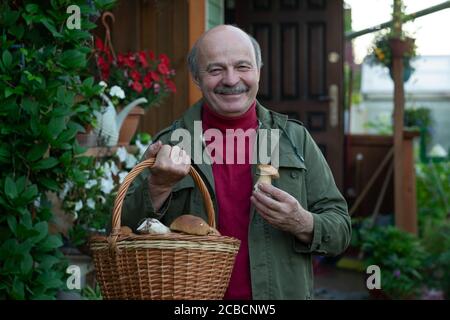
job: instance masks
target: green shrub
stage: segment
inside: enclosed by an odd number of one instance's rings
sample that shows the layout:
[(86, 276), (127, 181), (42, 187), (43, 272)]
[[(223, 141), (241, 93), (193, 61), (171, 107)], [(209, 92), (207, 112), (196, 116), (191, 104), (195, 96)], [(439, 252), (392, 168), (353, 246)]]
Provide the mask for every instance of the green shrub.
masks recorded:
[[(49, 234), (49, 227), (53, 214), (48, 194), (59, 190), (68, 177), (75, 179), (80, 175), (79, 165), (82, 158), (77, 156), (83, 151), (76, 142), (76, 134), (94, 121), (93, 111), (99, 108), (94, 98), (101, 88), (94, 85), (94, 79), (87, 75), (87, 62), (92, 46), (92, 38), (90, 32), (96, 25), (88, 19), (99, 16), (99, 11), (112, 2), (107, 0), (87, 2), (83, 0), (22, 1), (3, 1), (0, 5), (1, 46), (0, 57), (0, 254), (0, 299), (52, 299), (65, 285), (65, 259), (58, 249), (63, 243), (59, 234)], [(81, 29), (70, 29), (65, 26), (69, 15), (66, 11), (69, 5), (79, 5), (81, 12)], [(77, 96), (83, 96), (80, 102)]]
[(381, 288), (387, 296), (393, 299), (399, 299), (415, 297), (419, 295), (424, 285), (424, 280), (422, 274), (424, 269), (425, 257), (425, 251), (418, 238), (408, 233), (391, 226), (383, 227), (377, 226), (372, 228), (360, 230), (362, 249), (366, 257), (365, 261), (367, 265), (376, 265), (380, 267), (381, 273)]
[(419, 232), (422, 235), (427, 226), (425, 225), (430, 224), (434, 225), (442, 223), (450, 213), (450, 162), (431, 163), (424, 164), (420, 163), (416, 164), (416, 187), (418, 214)]
[(424, 232), (422, 242), (427, 252), (426, 262), (427, 278), (427, 282), (429, 287), (443, 290), (448, 299), (450, 296), (450, 218), (441, 223), (437, 224), (428, 224)]

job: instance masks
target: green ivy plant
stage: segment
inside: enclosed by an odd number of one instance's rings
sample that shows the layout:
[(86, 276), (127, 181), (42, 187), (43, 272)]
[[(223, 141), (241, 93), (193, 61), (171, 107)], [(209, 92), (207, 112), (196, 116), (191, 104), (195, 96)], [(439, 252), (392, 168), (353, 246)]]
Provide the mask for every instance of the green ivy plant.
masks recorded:
[[(83, 131), (87, 125), (94, 123), (93, 111), (100, 108), (94, 99), (101, 87), (94, 85), (94, 79), (88, 76), (87, 61), (92, 51), (92, 39), (91, 30), (95, 28), (94, 18), (99, 16), (99, 11), (109, 9), (113, 0), (73, 0), (29, 1), (7, 1), (0, 4), (0, 180), (0, 299), (53, 299), (59, 290), (65, 287), (65, 260), (59, 249), (63, 244), (61, 235), (48, 232), (53, 215), (52, 206), (48, 197), (49, 192), (58, 192), (69, 176), (74, 179), (82, 175), (79, 166), (83, 150), (76, 141), (76, 134)], [(65, 11), (69, 5), (78, 5), (81, 12), (81, 29), (68, 29), (66, 23), (70, 14)]]

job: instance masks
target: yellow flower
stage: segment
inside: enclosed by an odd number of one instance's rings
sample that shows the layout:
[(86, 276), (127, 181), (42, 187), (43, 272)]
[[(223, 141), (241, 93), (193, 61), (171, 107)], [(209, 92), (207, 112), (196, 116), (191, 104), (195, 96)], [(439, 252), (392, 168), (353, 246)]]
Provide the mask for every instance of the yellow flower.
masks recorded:
[(385, 57), (385, 55), (381, 49), (379, 48), (375, 48), (375, 54), (378, 59), (378, 60), (383, 61)]

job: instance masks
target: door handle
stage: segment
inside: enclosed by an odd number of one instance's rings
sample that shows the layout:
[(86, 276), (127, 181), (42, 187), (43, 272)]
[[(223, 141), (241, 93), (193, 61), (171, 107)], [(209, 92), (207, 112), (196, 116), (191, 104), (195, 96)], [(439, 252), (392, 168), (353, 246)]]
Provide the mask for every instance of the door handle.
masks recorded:
[(329, 111), (330, 127), (334, 128), (338, 126), (339, 119), (338, 114), (338, 109), (339, 93), (338, 86), (335, 84), (331, 84), (329, 88)]

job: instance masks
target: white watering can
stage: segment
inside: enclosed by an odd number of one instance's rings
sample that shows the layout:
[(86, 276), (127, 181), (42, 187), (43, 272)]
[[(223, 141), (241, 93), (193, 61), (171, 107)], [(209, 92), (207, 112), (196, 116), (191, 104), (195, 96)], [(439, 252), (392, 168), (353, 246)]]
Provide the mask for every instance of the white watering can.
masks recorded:
[(125, 119), (131, 110), (137, 105), (147, 103), (147, 99), (142, 97), (137, 99), (133, 101), (123, 108), (118, 115), (117, 112), (112, 102), (106, 95), (102, 93), (101, 96), (108, 106), (102, 106), (103, 110), (101, 112), (95, 111), (95, 114), (97, 118), (98, 125), (94, 132), (101, 138), (104, 145), (109, 147), (116, 146), (118, 142), (120, 129)]

